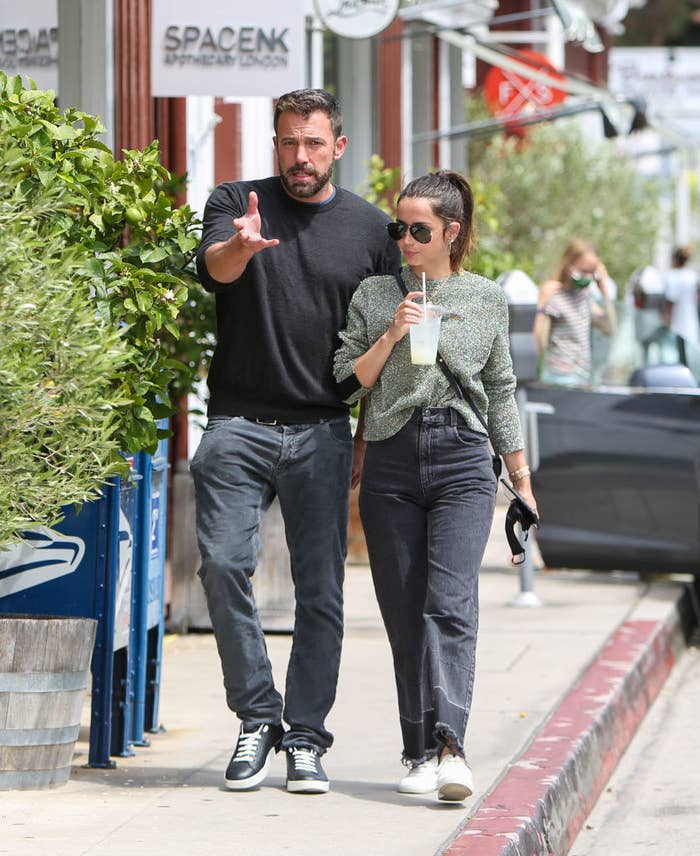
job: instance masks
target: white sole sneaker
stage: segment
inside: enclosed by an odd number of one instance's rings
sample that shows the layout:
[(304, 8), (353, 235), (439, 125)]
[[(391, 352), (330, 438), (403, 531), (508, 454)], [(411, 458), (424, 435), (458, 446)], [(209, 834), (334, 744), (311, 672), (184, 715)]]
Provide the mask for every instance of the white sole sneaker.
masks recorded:
[(257, 787), (266, 778), (275, 753), (274, 747), (270, 749), (263, 766), (256, 774), (245, 779), (237, 780), (224, 779), (226, 788), (236, 791), (242, 791), (251, 789)]
[(438, 798), (443, 801), (453, 801), (458, 802), (463, 800), (472, 795), (473, 791), (466, 785), (458, 783), (446, 783), (438, 788)]
[(316, 794), (327, 793), (330, 788), (330, 781), (309, 781), (295, 780), (287, 782), (287, 791), (291, 793), (312, 794)]
[(328, 792), (330, 788), (330, 782), (322, 766), (319, 752), (306, 747), (292, 747), (286, 750), (287, 770), (287, 791), (291, 793), (304, 794), (320, 794)]
[(405, 794), (428, 794), (433, 792), (438, 788), (437, 779), (437, 761), (434, 759), (413, 767), (408, 774), (401, 779), (397, 787), (397, 792)]
[(458, 756), (448, 755), (440, 762), (437, 774), (438, 796), (439, 800), (458, 802), (463, 800), (472, 795), (473, 791), (473, 783), (472, 772), (465, 760)]

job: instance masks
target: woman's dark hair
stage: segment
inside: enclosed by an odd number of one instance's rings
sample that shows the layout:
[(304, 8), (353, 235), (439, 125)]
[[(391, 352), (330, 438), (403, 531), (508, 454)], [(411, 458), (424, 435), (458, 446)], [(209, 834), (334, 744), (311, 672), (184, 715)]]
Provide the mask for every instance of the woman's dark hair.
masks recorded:
[(330, 93), (321, 89), (300, 89), (282, 95), (277, 101), (274, 113), (273, 122), (275, 133), (277, 133), (279, 116), (283, 113), (293, 113), (307, 118), (313, 113), (318, 111), (326, 114), (330, 121), (334, 138), (338, 139), (342, 132), (342, 113), (337, 99)]
[(672, 255), (672, 263), (673, 267), (679, 268), (684, 266), (692, 256), (693, 250), (691, 246), (686, 245), (684, 246), (678, 246), (674, 248)]
[(473, 222), (474, 206), (474, 198), (472, 190), (466, 179), (457, 172), (442, 170), (421, 176), (409, 182), (401, 192), (398, 198), (397, 204), (404, 198), (424, 198), (429, 200), (434, 214), (442, 219), (445, 223), (456, 222), (460, 224), (460, 230), (450, 249), (450, 266), (452, 271), (456, 272), (462, 269), (464, 259), (469, 256), (476, 243), (475, 227)]

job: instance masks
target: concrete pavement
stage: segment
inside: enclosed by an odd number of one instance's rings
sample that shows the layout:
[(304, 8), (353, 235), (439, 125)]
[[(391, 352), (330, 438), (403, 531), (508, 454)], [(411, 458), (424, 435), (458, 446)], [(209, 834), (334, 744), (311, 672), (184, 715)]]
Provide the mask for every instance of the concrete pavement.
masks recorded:
[[(289, 795), (284, 788), (284, 757), (277, 756), (265, 785), (253, 792), (233, 793), (222, 788), (222, 777), (237, 736), (237, 723), (225, 707), (218, 659), (211, 634), (199, 634), (165, 639), (160, 714), (166, 730), (111, 771), (87, 769), (87, 728), (82, 731), (69, 784), (53, 791), (0, 793), (0, 853), (21, 856), (134, 856), (141, 853), (198, 856), (225, 851), (241, 856), (430, 856), (437, 853), (504, 854), (516, 844), (520, 853), (565, 853), (566, 835), (548, 844), (546, 806), (562, 800), (556, 824), (581, 823), (601, 775), (567, 784), (566, 759), (554, 759), (556, 767), (512, 786), (514, 772), (538, 768), (539, 759), (522, 761), (548, 727), (558, 727), (557, 714), (592, 668), (602, 665), (600, 654), (630, 622), (646, 629), (623, 650), (612, 649), (604, 656), (615, 675), (595, 673), (611, 689), (579, 702), (594, 722), (602, 721), (604, 733), (615, 731), (605, 717), (627, 675), (635, 680), (623, 691), (623, 701), (641, 712), (659, 688), (681, 645), (676, 606), (684, 591), (682, 582), (643, 583), (632, 574), (539, 573), (535, 587), (544, 604), (541, 609), (514, 609), (510, 604), (518, 590), (518, 573), (509, 568), (502, 532), (504, 506), (499, 507), (481, 578), (481, 618), (474, 703), (466, 743), (475, 778), (475, 795), (463, 805), (440, 804), (434, 797), (398, 795), (394, 786), (403, 773), (397, 710), (389, 651), (366, 567), (349, 566), (346, 585), (346, 632), (337, 701), (327, 723), (337, 740), (324, 762), (331, 779), (331, 793), (317, 796)], [(268, 649), (279, 686), (283, 681), (290, 640), (287, 635), (269, 635)], [(576, 766), (599, 750), (615, 755), (601, 743), (583, 745), (589, 726), (579, 721), (571, 746)], [(500, 786), (510, 783), (512, 802), (488, 803)], [(614, 737), (617, 749), (634, 731), (631, 721), (622, 737)]]

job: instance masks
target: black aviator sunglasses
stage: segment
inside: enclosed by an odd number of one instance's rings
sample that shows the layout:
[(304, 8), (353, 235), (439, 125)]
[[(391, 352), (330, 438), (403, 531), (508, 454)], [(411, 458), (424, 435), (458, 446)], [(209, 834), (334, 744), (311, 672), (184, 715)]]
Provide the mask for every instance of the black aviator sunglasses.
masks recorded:
[(387, 223), (387, 230), (389, 235), (393, 240), (398, 241), (405, 237), (407, 230), (411, 235), (418, 243), (425, 244), (431, 243), (432, 235), (432, 231), (426, 224), (416, 223), (409, 225), (402, 221), (398, 220)]

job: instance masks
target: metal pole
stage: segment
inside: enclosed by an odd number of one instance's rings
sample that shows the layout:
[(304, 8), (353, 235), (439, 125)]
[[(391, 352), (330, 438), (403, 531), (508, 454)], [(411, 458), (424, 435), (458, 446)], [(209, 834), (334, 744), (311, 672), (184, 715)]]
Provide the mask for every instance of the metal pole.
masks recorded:
[(413, 124), (414, 120), (413, 113), (413, 72), (412, 43), (410, 37), (410, 25), (406, 25), (406, 32), (401, 44), (402, 49), (401, 70), (401, 122), (402, 144), (402, 181), (413, 178)]
[(113, 31), (114, 11), (114, 0), (58, 0), (59, 57), (58, 76), (58, 100), (61, 108), (74, 107), (84, 112), (98, 115), (106, 130), (100, 137), (110, 148), (114, 150), (114, 35)]
[(311, 88), (320, 89), (324, 89), (324, 51), (323, 38), (324, 28), (322, 22), (316, 15), (311, 16), (310, 31), (310, 68), (308, 76), (309, 82)]
[[(527, 541), (523, 541), (523, 533), (520, 531), (520, 538), (525, 550), (525, 558), (519, 567), (520, 575), (520, 591), (512, 602), (511, 606), (523, 608), (537, 608), (542, 606), (542, 602), (534, 590), (534, 562), (532, 556), (533, 529), (532, 527)], [(533, 425), (532, 420), (528, 419), (527, 408), (527, 393), (525, 388), (517, 387), (515, 395), (524, 437), (524, 450), (531, 467), (536, 466), (530, 451), (533, 445), (530, 435)]]

